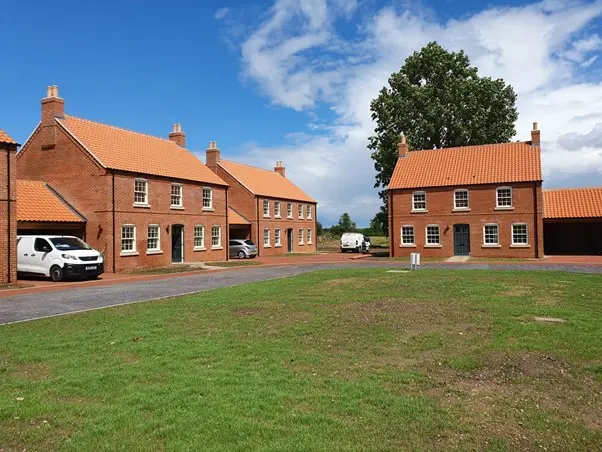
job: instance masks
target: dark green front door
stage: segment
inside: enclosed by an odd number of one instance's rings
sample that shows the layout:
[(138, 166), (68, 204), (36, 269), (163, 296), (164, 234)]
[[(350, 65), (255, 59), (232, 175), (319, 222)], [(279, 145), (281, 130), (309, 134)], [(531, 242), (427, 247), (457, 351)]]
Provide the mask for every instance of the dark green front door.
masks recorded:
[(183, 262), (183, 225), (172, 225), (172, 262)]
[(470, 256), (470, 238), (469, 225), (465, 224), (454, 225), (454, 255), (461, 256)]

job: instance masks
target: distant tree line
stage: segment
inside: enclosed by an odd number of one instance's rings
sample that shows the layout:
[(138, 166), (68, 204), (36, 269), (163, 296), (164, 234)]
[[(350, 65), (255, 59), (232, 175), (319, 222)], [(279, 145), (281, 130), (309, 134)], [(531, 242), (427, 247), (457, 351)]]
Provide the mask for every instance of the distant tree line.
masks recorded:
[(386, 213), (380, 211), (370, 222), (370, 226), (367, 228), (358, 228), (355, 222), (351, 219), (350, 215), (346, 212), (341, 215), (337, 224), (333, 225), (328, 228), (324, 228), (320, 222), (317, 222), (317, 232), (319, 236), (327, 234), (335, 236), (339, 236), (346, 232), (357, 232), (366, 235), (385, 235), (388, 233)]

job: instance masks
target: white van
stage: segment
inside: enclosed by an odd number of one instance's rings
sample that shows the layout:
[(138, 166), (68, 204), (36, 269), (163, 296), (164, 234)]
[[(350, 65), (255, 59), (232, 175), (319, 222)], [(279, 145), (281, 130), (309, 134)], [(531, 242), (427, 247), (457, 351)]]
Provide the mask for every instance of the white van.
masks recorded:
[(17, 237), (17, 271), (22, 273), (43, 275), (50, 278), (54, 281), (60, 281), (67, 276), (83, 276), (91, 279), (95, 279), (104, 272), (104, 264), (102, 255), (77, 237), (69, 236), (30, 235)]
[(351, 251), (358, 252), (370, 252), (370, 241), (360, 233), (344, 233), (341, 238), (340, 242), (340, 246), (341, 252)]

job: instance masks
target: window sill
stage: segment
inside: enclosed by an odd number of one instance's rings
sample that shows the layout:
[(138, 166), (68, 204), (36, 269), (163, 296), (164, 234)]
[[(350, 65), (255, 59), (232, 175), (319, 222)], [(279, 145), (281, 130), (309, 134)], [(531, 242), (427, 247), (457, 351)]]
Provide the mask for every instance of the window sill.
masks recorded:
[(530, 245), (528, 244), (512, 244), (511, 243), (510, 248), (530, 248)]
[(501, 244), (482, 244), (481, 248), (501, 248)]
[(151, 205), (147, 204), (137, 203), (133, 203), (133, 207), (140, 208), (151, 208)]
[(283, 246), (281, 245), (276, 245), (273, 247), (277, 248), (281, 248)]
[(424, 248), (442, 248), (442, 245), (440, 244), (426, 244), (425, 243)]
[(211, 249), (214, 250), (223, 250), (223, 247), (221, 246), (212, 246)]
[(452, 209), (452, 212), (470, 212), (471, 210), (471, 208), (456, 208)]
[(416, 244), (400, 244), (399, 247), (402, 248), (416, 248)]
[(264, 243), (263, 248), (271, 248), (271, 245), (267, 245), (265, 244)]
[(163, 251), (161, 250), (148, 250), (147, 249), (146, 254), (149, 255), (163, 254)]
[(204, 247), (193, 247), (193, 251), (206, 251), (206, 248)]
[(314, 243), (310, 241), (306, 243), (308, 244), (306, 245), (311, 245)]
[(279, 215), (275, 215), (274, 218), (277, 219), (281, 219), (281, 216)]
[(170, 209), (175, 210), (184, 210), (186, 209), (182, 206), (172, 206), (174, 205), (170, 206)]
[(265, 215), (264, 213), (263, 218), (266, 219), (270, 219), (271, 218), (270, 215)]
[(428, 210), (427, 209), (421, 210), (423, 209), (419, 210), (415, 210), (413, 209), (412, 208), (411, 213), (428, 213)]
[(514, 207), (512, 206), (504, 206), (500, 207), (496, 207), (494, 210), (498, 211), (502, 211), (506, 210), (510, 211), (514, 210)]
[(130, 251), (132, 252), (121, 252), (120, 255), (122, 257), (134, 256), (138, 256), (139, 254), (139, 253), (135, 251)]
[(214, 208), (210, 207), (203, 207), (202, 210), (203, 211), (209, 212), (213, 212), (214, 210)]
[(304, 246), (306, 244), (302, 242), (297, 244), (300, 246)]

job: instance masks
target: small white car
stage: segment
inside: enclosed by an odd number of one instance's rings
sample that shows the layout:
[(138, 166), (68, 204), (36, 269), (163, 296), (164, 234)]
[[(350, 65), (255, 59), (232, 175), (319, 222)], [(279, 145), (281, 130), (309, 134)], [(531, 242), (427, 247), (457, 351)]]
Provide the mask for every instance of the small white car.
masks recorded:
[(60, 281), (69, 276), (77, 276), (95, 279), (104, 272), (104, 263), (103, 256), (80, 239), (72, 236), (29, 235), (17, 237), (17, 271), (21, 273), (43, 275), (50, 278), (54, 281)]
[(341, 238), (340, 243), (340, 248), (341, 252), (351, 251), (356, 252), (369, 252), (371, 244), (369, 239), (360, 233), (344, 233)]

